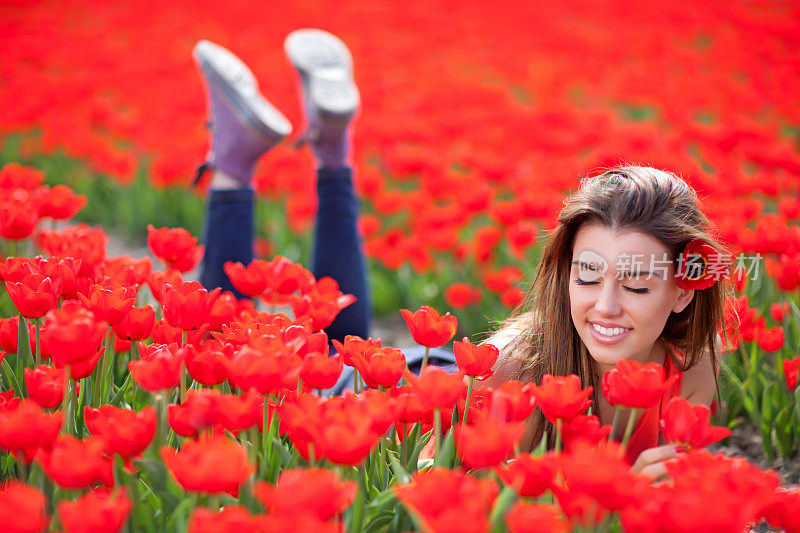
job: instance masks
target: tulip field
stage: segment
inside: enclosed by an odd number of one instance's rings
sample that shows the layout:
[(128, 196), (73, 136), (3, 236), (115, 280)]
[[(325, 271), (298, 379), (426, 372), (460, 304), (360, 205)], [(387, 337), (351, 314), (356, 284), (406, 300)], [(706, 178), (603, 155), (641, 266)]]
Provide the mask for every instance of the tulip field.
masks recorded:
[[(0, 428), (0, 532), (522, 532), (616, 531), (630, 533), (800, 531), (800, 470), (768, 467), (800, 463), (800, 8), (789, 2), (500, 2), (321, 0), (274, 3), (234, 1), (112, 2), (0, 2)], [(626, 450), (633, 423), (619, 442), (592, 412), (591, 390), (576, 376), (546, 376), (540, 384), (509, 381), (495, 388), (483, 386), (499, 356), (497, 348), (482, 341), (524, 300), (539, 254), (564, 200), (583, 177), (625, 162), (674, 171), (694, 187), (718, 238), (732, 252), (718, 395), (710, 409), (673, 398), (659, 422), (664, 437), (679, 452), (660, 480), (632, 470)], [(304, 129), (296, 76), (282, 50), (284, 35), (300, 27), (321, 27), (340, 36), (350, 47), (362, 103), (354, 128), (352, 160), (376, 316), (396, 317), (420, 347), (453, 350), (458, 368), (451, 371), (427, 364), (417, 376), (408, 369), (404, 347), (352, 336), (330, 343), (325, 329), (355, 298), (307, 269), (316, 197), (312, 156), (294, 140)], [(224, 268), (244, 300), (192, 280), (204, 252), (201, 235), (204, 189), (188, 187), (208, 148), (204, 91), (190, 52), (200, 38), (218, 42), (239, 55), (255, 72), (261, 92), (293, 122), (293, 139), (270, 150), (258, 164), (254, 185), (259, 194), (257, 260)], [(662, 367), (622, 361), (603, 378), (602, 393), (618, 411), (652, 408), (672, 385)], [(555, 449), (521, 447), (526, 421), (536, 409), (557, 428)], [(721, 451), (735, 431), (760, 442), (759, 464)], [(109, 239), (148, 244), (145, 257), (109, 253)], [(355, 368), (352, 391), (337, 397), (324, 392), (338, 382), (346, 365)]]

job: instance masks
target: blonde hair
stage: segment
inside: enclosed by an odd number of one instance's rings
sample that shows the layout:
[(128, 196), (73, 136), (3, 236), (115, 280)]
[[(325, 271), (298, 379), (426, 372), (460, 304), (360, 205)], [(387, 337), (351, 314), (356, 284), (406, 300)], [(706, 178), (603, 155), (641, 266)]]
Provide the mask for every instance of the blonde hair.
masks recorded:
[[(721, 253), (728, 253), (709, 233), (709, 220), (698, 208), (695, 190), (674, 174), (648, 167), (628, 166), (610, 170), (596, 176), (583, 179), (577, 192), (568, 197), (558, 217), (558, 225), (549, 235), (525, 301), (514, 315), (506, 321), (501, 330), (518, 330), (503, 350), (504, 356), (519, 363), (516, 379), (539, 384), (545, 374), (560, 375), (577, 374), (585, 386), (593, 386), (594, 405), (598, 405), (599, 378), (591, 359), (571, 320), (569, 293), (569, 278), (574, 236), (583, 224), (595, 223), (613, 230), (635, 230), (651, 235), (665, 246), (673, 261), (677, 259), (688, 242), (696, 238), (701, 239)], [(685, 355), (684, 361), (676, 360), (674, 354), (668, 353), (678, 369), (685, 371), (697, 364), (706, 352), (710, 352), (716, 381), (717, 333), (723, 330), (726, 283), (717, 283), (710, 288), (696, 291), (692, 300), (684, 310), (670, 315), (660, 337), (666, 344), (682, 351)], [(546, 430), (550, 447), (554, 446), (554, 430), (537, 409), (533, 416), (533, 444), (538, 444)]]

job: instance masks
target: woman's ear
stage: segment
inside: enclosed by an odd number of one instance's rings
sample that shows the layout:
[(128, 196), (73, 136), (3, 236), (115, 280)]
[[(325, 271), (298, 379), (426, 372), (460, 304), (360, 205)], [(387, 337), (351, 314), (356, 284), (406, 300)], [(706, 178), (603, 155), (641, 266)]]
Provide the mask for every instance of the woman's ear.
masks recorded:
[(692, 300), (694, 296), (695, 290), (693, 289), (686, 289), (678, 288), (678, 296), (672, 310), (676, 313), (682, 312), (689, 304)]

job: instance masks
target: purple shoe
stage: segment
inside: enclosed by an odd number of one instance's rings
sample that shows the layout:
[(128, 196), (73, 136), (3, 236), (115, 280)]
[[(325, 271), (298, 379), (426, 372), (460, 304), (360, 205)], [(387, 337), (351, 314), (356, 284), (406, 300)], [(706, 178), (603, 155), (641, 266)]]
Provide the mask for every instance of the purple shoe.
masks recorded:
[(207, 90), (210, 110), (210, 125), (212, 141), (205, 167), (221, 170), (231, 176), (244, 187), (249, 187), (255, 164), (260, 156), (292, 132), (292, 127), (286, 117), (277, 110), (259, 93), (256, 79), (246, 65), (226, 48), (202, 39), (194, 47), (193, 56), (201, 69)]
[(360, 106), (360, 95), (353, 79), (351, 54), (345, 44), (335, 36), (320, 29), (301, 29), (290, 33), (285, 40), (284, 49), (300, 76), (302, 84), (302, 99), (308, 125), (306, 137), (310, 143), (314, 154), (321, 166), (334, 168), (346, 165), (349, 152), (348, 127)]

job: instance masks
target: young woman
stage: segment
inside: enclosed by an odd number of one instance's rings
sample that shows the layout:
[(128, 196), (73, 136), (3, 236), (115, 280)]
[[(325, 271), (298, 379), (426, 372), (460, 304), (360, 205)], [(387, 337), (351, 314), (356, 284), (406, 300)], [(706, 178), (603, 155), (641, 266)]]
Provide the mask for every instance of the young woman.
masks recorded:
[[(623, 358), (663, 365), (667, 374), (681, 377), (658, 406), (640, 415), (628, 448), (635, 469), (660, 477), (666, 472), (662, 462), (676, 454), (673, 446), (659, 446), (659, 412), (671, 396), (679, 394), (694, 404), (711, 405), (716, 387), (720, 349), (717, 333), (723, 324), (724, 283), (715, 283), (702, 289), (681, 288), (675, 276), (686, 245), (698, 239), (723, 253), (708, 233), (709, 222), (698, 208), (693, 190), (677, 176), (651, 168), (625, 166), (582, 181), (579, 191), (568, 198), (543, 251), (526, 304), (488, 341), (501, 348), (502, 356), (486, 386), (495, 386), (512, 379), (540, 383), (544, 374), (580, 376), (584, 386), (594, 386), (593, 409), (603, 423), (611, 423), (614, 410), (599, 393), (601, 376)], [(364, 260), (356, 227), (358, 211), (348, 164), (349, 128), (359, 103), (349, 51), (337, 37), (320, 30), (299, 30), (289, 35), (284, 48), (301, 77), (308, 128), (306, 136), (318, 163), (317, 182), (319, 201), (315, 232), (313, 274), (333, 276), (344, 292), (356, 295), (357, 303), (345, 309), (327, 331), (330, 338), (342, 339), (346, 333), (368, 337), (369, 298)], [(204, 239), (206, 249), (201, 280), (206, 286), (233, 289), (222, 268), (226, 261), (250, 262), (253, 257), (253, 193), (250, 182), (256, 160), (291, 131), (290, 123), (260, 95), (253, 75), (239, 59), (223, 48), (203, 40), (194, 50), (209, 93), (212, 141), (206, 168), (213, 169)], [(529, 421), (523, 447), (531, 449), (546, 432), (553, 445), (554, 430), (538, 410)], [(618, 417), (613, 436), (621, 438), (628, 416)], [(434, 363), (447, 364), (453, 359), (444, 357)]]
[[(602, 376), (621, 358), (663, 365), (667, 375), (679, 375), (677, 383), (656, 408), (643, 412), (629, 441), (628, 458), (635, 459), (634, 468), (657, 478), (667, 474), (662, 462), (676, 455), (673, 446), (660, 446), (658, 421), (661, 409), (671, 397), (678, 394), (694, 404), (711, 405), (716, 390), (721, 347), (717, 331), (722, 330), (725, 283), (714, 282), (724, 277), (724, 270), (704, 272), (703, 264), (693, 264), (687, 274), (680, 269), (688, 243), (705, 243), (718, 253), (724, 267), (725, 251), (709, 235), (709, 221), (697, 206), (695, 192), (680, 177), (647, 167), (622, 167), (583, 180), (578, 191), (566, 199), (555, 229), (548, 237), (523, 311), (509, 319), (489, 341), (502, 350), (494, 375), (483, 386), (494, 386), (511, 379), (540, 383), (544, 375), (579, 375), (584, 386), (594, 386), (592, 410), (605, 425), (611, 423), (615, 410), (599, 392)], [(546, 430), (549, 440), (554, 440), (554, 429), (537, 409), (529, 422), (523, 447), (530, 449), (539, 442)], [(627, 414), (618, 417), (613, 433), (619, 440), (627, 423)], [(704, 279), (698, 283), (687, 282), (691, 277)]]

